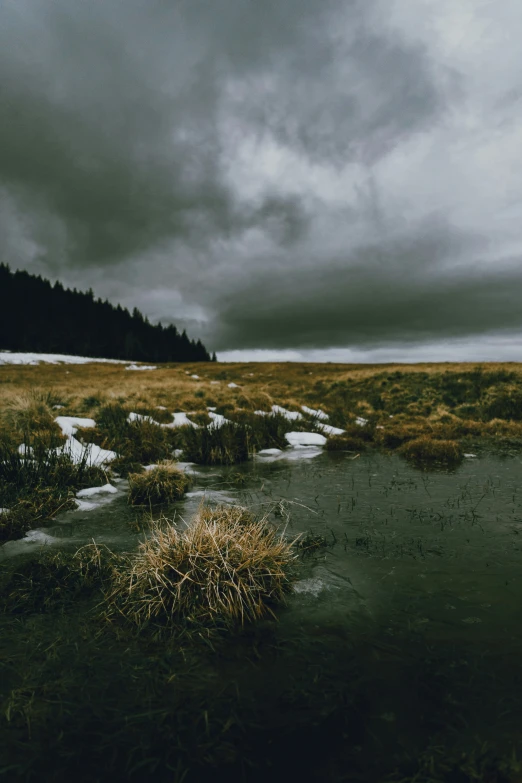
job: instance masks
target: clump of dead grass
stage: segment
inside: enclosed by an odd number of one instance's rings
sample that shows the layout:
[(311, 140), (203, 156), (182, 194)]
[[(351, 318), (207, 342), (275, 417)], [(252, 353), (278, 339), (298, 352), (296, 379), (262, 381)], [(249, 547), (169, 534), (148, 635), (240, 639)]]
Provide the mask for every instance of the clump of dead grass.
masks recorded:
[(458, 464), (463, 458), (463, 451), (461, 445), (457, 441), (451, 440), (438, 440), (428, 436), (423, 436), (407, 443), (400, 448), (400, 453), (409, 461), (416, 464), (438, 463), (448, 465)]
[(57, 397), (51, 392), (46, 392), (37, 389), (33, 389), (27, 392), (9, 397), (4, 403), (1, 413), (1, 420), (7, 432), (23, 439), (31, 438), (33, 441), (40, 442), (48, 448), (57, 447), (63, 444), (64, 438), (55, 420), (55, 413), (53, 406)]
[(176, 463), (167, 461), (143, 473), (133, 473), (129, 475), (129, 503), (134, 506), (139, 505), (152, 506), (175, 501), (182, 498), (190, 482), (189, 476), (177, 467)]
[(294, 581), (293, 565), (296, 558), (292, 545), (264, 518), (256, 519), (244, 508), (228, 506), (209, 507), (203, 505), (186, 529), (180, 530), (172, 524), (161, 521), (154, 525), (150, 537), (142, 543), (132, 561), (130, 572), (120, 571), (108, 602), (139, 627), (151, 622), (173, 625), (182, 621), (199, 624), (230, 626), (256, 620), (268, 614), (273, 614), (272, 604), (282, 600)]

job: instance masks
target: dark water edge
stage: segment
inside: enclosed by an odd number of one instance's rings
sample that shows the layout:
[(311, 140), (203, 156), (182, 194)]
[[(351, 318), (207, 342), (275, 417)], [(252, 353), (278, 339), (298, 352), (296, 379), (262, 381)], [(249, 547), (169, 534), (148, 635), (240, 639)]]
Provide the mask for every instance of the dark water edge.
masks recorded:
[[(130, 780), (180, 781), (243, 780), (379, 781), (384, 780), (513, 781), (522, 779), (513, 751), (520, 755), (522, 717), (520, 663), (522, 648), (520, 556), (522, 521), (521, 461), (484, 456), (468, 460), (455, 471), (419, 472), (398, 459), (375, 455), (352, 460), (345, 454), (325, 454), (308, 461), (257, 463), (225, 472), (203, 471), (199, 484), (258, 507), (284, 498), (286, 505), (273, 516), (292, 535), (311, 530), (326, 537), (328, 548), (303, 561), (298, 590), (278, 613), (278, 621), (266, 621), (233, 637), (165, 640), (145, 633), (136, 638), (118, 623), (103, 624), (94, 610), (97, 596), (59, 605), (53, 612), (0, 618), (0, 686), (4, 715), (0, 716), (0, 767), (6, 780), (87, 781)], [(95, 539), (117, 548), (133, 548), (140, 535), (133, 526), (135, 513), (119, 500), (94, 512), (67, 514), (48, 532), (67, 548)], [(178, 505), (176, 513), (188, 519), (200, 500), (198, 496)], [(245, 489), (237, 490), (237, 472), (246, 474)], [(0, 563), (0, 567), (11, 569), (19, 554)]]

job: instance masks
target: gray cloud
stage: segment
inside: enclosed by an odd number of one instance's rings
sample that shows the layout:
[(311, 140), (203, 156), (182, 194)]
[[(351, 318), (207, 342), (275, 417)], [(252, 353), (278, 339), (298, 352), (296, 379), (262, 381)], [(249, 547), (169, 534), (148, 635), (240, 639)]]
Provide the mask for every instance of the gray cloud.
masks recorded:
[[(427, 342), (437, 339), (458, 338), (479, 332), (522, 328), (522, 313), (520, 309), (520, 292), (522, 285), (522, 258), (505, 259), (501, 268), (485, 268), (480, 262), (481, 244), (476, 238), (462, 235), (438, 219), (420, 226), (417, 234), (388, 239), (385, 247), (371, 244), (357, 248), (347, 258), (336, 258), (296, 273), (293, 269), (282, 270), (277, 277), (256, 272), (243, 288), (236, 288), (231, 296), (224, 297), (218, 321), (222, 326), (214, 341), (219, 349), (236, 348), (325, 348), (351, 345), (369, 347), (410, 341)], [(462, 253), (475, 254), (475, 269), (460, 264)]]
[(77, 0), (21, 0), (0, 5), (0, 256), (16, 267), (33, 269), (142, 309), (151, 317), (188, 325), (213, 348), (319, 348), (430, 340), (521, 327), (516, 298), (522, 249), (518, 240), (520, 186), (513, 172), (522, 110), (515, 62), (510, 68), (498, 55), (505, 44), (503, 24), (517, 37), (517, 3), (509, 0), (499, 17), (484, 20), (471, 9), (465, 35), (455, 38), (460, 10), (449, 0), (429, 9), (406, 0), (219, 0), (147, 0), (84, 2)]

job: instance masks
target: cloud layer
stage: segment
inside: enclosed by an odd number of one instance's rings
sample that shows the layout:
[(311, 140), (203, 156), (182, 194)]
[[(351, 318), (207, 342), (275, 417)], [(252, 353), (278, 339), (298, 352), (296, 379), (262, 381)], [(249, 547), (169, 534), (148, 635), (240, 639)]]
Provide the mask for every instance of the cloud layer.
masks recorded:
[(522, 136), (522, 89), (519, 83), (522, 18), (516, 0), (497, 5), (473, 0), (439, 0), (285, 0), (222, 0), (214, 5), (202, 0), (136, 0), (83, 3), (78, 0), (21, 0), (0, 6), (0, 256), (14, 267), (36, 271), (142, 309), (152, 318), (184, 325), (218, 351), (272, 349), (370, 351), (378, 347), (470, 339), (521, 331), (522, 244), (519, 236), (522, 190), (517, 164)]

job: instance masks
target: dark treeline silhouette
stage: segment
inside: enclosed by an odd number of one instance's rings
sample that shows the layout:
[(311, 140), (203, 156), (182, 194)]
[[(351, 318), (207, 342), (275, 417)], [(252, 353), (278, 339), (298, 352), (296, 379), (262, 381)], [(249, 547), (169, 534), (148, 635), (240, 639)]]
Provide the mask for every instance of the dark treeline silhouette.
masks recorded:
[(47, 280), (23, 271), (12, 272), (7, 264), (0, 264), (0, 349), (18, 351), (71, 354), (91, 357), (161, 362), (186, 362), (209, 361), (211, 357), (201, 341), (190, 340), (184, 331), (180, 334), (174, 325), (153, 325), (135, 308), (132, 314), (126, 309), (95, 298), (92, 290), (85, 292), (66, 289), (58, 282), (53, 285)]

